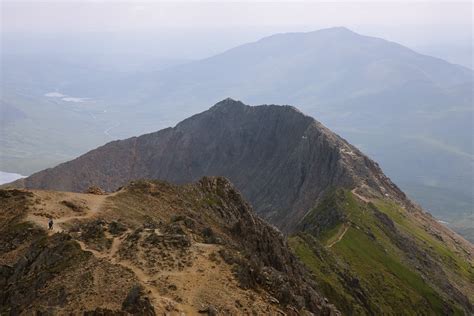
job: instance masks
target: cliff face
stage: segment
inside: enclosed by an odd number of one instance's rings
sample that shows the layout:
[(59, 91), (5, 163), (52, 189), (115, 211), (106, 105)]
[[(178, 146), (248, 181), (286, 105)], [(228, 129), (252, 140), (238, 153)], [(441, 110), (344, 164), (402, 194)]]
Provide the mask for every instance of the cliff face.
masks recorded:
[[(224, 314), (277, 314), (283, 312), (291, 315), (300, 312), (309, 311), (318, 315), (338, 315), (337, 310), (326, 302), (307, 271), (290, 251), (281, 233), (256, 217), (250, 207), (225, 178), (204, 178), (197, 183), (184, 186), (175, 186), (163, 182), (135, 181), (115, 194), (99, 195), (61, 192), (0, 190), (2, 225), (0, 229), (0, 313), (45, 313), (101, 315), (160, 315), (164, 313), (195, 315), (200, 311), (209, 315)], [(48, 218), (53, 218), (55, 224), (52, 230), (46, 230)]]
[(165, 129), (155, 133), (109, 143), (74, 160), (40, 172), (16, 183), (25, 187), (81, 192), (91, 185), (97, 185), (111, 192), (130, 180), (141, 178), (161, 179), (177, 183), (186, 183), (207, 175), (224, 176), (230, 179), (254, 207), (259, 214), (286, 232), (291, 231), (304, 215), (318, 200), (325, 191), (332, 187), (352, 188), (363, 185), (371, 190), (371, 194), (388, 195), (401, 201), (405, 200), (404, 194), (385, 177), (377, 165), (354, 147), (310, 117), (306, 116), (291, 106), (281, 106), (267, 105), (251, 107), (230, 99), (226, 99), (204, 112), (179, 123), (176, 127)]

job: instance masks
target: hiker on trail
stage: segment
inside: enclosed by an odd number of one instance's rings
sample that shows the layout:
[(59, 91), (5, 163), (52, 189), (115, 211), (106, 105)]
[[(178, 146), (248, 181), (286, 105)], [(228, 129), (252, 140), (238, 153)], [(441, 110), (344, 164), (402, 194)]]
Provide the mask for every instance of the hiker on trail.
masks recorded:
[(50, 218), (48, 224), (49, 230), (52, 230), (53, 228), (53, 223), (54, 225), (53, 221), (53, 220), (54, 219)]

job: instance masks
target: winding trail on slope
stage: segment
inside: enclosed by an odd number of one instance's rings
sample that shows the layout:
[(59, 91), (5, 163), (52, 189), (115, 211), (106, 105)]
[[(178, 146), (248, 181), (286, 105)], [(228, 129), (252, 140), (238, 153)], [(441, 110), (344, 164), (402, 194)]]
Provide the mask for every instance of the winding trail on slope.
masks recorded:
[(113, 264), (119, 265), (126, 269), (132, 271), (135, 276), (142, 286), (144, 287), (146, 295), (149, 296), (151, 302), (155, 307), (159, 306), (162, 301), (167, 299), (161, 296), (155, 287), (150, 285), (151, 278), (141, 269), (137, 267), (132, 263), (127, 260), (121, 260), (115, 256), (116, 253), (120, 247), (123, 238), (115, 237), (113, 240), (112, 246), (109, 251), (104, 253), (88, 247), (84, 242), (76, 239), (75, 240), (80, 246), (82, 250), (92, 253), (97, 259), (103, 259)]
[(339, 235), (337, 239), (329, 244), (328, 246), (327, 244), (327, 248), (331, 248), (336, 244), (341, 241), (344, 236), (350, 227), (350, 224), (346, 223), (345, 222), (341, 228), (338, 233)]
[[(339, 230), (337, 239), (333, 241), (327, 245), (327, 248), (331, 248), (336, 244), (341, 241), (344, 236), (347, 232), (351, 225), (348, 223), (344, 223), (342, 227)], [(357, 193), (357, 188), (355, 188), (350, 192), (353, 194), (358, 198), (366, 203), (369, 203), (370, 201), (371, 200)]]

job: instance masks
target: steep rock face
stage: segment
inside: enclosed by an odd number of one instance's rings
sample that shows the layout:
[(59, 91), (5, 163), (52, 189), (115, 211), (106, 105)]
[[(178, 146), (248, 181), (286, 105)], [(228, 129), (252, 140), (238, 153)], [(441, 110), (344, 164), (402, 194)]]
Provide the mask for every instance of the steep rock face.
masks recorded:
[(378, 165), (365, 156), (357, 149), (310, 117), (289, 106), (266, 105), (251, 107), (227, 98), (209, 110), (183, 121), (175, 127), (162, 130), (158, 132), (107, 144), (74, 160), (35, 174), (16, 183), (25, 187), (71, 191), (83, 191), (91, 185), (97, 185), (111, 192), (131, 179), (144, 178), (156, 178), (178, 183), (194, 181), (205, 175), (225, 176), (233, 182), (261, 215), (285, 231), (291, 231), (308, 210), (329, 187), (340, 187), (351, 188), (363, 184), (379, 195), (387, 194), (401, 201), (405, 201), (405, 196), (381, 171)]
[[(108, 195), (79, 194), (67, 192), (0, 190), (0, 218), (4, 224), (0, 227), (0, 313), (26, 314), (33, 313), (105, 315), (195, 315), (200, 311), (224, 315), (255, 314), (281, 314), (296, 315), (310, 312), (316, 315), (340, 315), (335, 307), (327, 303), (305, 268), (294, 256), (280, 232), (256, 216), (230, 182), (224, 178), (207, 178), (193, 184), (178, 186), (156, 181), (134, 181), (118, 192)], [(54, 230), (46, 231), (48, 218), (54, 218)], [(79, 212), (69, 206), (80, 203), (84, 206)]]

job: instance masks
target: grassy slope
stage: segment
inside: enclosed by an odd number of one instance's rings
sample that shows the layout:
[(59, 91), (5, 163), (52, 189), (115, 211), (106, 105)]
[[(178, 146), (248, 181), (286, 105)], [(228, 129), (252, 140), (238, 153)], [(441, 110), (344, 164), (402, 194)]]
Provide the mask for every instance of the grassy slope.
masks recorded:
[[(443, 241), (435, 238), (426, 231), (423, 228), (419, 222), (410, 218), (400, 210), (398, 206), (391, 202), (378, 200), (374, 202), (377, 208), (388, 215), (396, 224), (398, 229), (414, 236), (418, 246), (431, 255), (438, 257), (443, 264), (448, 275), (455, 283), (460, 284), (467, 289), (474, 284), (474, 272), (473, 265), (465, 260), (454, 252), (451, 248), (447, 247)], [(474, 293), (466, 290), (466, 294), (472, 302), (474, 300)]]
[(450, 311), (454, 314), (463, 314), (461, 306), (449, 300), (436, 286), (425, 279), (409, 262), (406, 253), (399, 248), (375, 214), (380, 211), (386, 214), (394, 221), (397, 230), (414, 237), (418, 245), (442, 262), (444, 270), (451, 280), (465, 289), (472, 302), (472, 287), (467, 284), (474, 274), (468, 263), (455, 254), (447, 247), (427, 233), (417, 222), (411, 220), (397, 205), (384, 201), (377, 201), (373, 204), (366, 204), (358, 201), (350, 192), (339, 190), (333, 192), (307, 217), (306, 221), (318, 218), (317, 212), (328, 213), (328, 204), (337, 209), (339, 213), (343, 209), (346, 215), (345, 222), (351, 225), (340, 241), (330, 248), (326, 246), (339, 238), (341, 223), (325, 227), (316, 237), (304, 232), (290, 238), (290, 244), (296, 253), (311, 270), (326, 296), (332, 301), (339, 302), (339, 308), (348, 314), (420, 314), (425, 315), (444, 314)]

